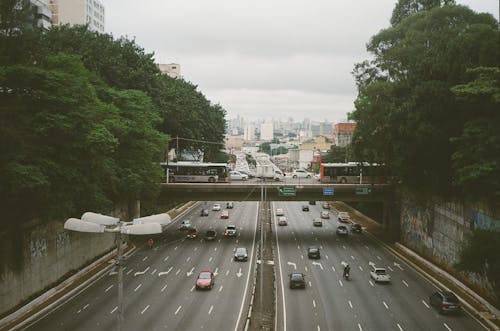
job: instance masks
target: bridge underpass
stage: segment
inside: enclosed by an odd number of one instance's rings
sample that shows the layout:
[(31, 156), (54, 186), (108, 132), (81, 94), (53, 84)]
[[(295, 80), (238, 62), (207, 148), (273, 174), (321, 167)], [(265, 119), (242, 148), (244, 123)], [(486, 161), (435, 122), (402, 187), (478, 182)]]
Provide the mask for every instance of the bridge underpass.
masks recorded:
[(382, 204), (383, 215), (382, 224), (383, 228), (390, 230), (398, 229), (399, 218), (394, 211), (394, 189), (391, 185), (383, 184), (295, 184), (285, 184), (277, 182), (260, 182), (250, 183), (163, 183), (159, 201), (286, 201), (323, 201), (364, 202), (377, 202)]

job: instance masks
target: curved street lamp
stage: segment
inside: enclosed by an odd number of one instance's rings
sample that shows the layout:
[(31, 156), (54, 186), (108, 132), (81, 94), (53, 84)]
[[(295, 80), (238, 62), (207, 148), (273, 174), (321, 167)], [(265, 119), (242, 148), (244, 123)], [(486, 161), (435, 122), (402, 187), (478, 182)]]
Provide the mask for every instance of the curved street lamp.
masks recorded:
[(130, 222), (124, 222), (117, 218), (91, 212), (87, 212), (82, 215), (81, 219), (73, 218), (69, 218), (64, 224), (64, 229), (73, 231), (91, 233), (101, 233), (110, 232), (117, 233), (117, 260), (116, 264), (118, 267), (118, 330), (121, 331), (124, 319), (123, 298), (123, 272), (122, 249), (123, 234), (132, 235), (161, 234), (163, 227), (171, 223), (171, 217), (166, 213), (152, 215), (134, 219)]

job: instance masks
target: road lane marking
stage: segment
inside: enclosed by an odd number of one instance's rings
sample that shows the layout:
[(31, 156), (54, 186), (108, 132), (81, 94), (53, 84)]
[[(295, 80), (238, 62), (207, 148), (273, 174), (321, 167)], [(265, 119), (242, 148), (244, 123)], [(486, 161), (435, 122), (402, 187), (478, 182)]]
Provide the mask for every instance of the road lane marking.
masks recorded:
[(225, 275), (228, 276), (230, 272), (230, 270), (227, 270)]
[(193, 286), (190, 290), (190, 292), (193, 292), (195, 288), (195, 286)]
[(114, 285), (110, 285), (109, 287), (105, 289), (105, 292), (109, 291)]
[(308, 272), (308, 269), (306, 265), (305, 267), (305, 271)]
[(331, 267), (334, 272), (336, 272), (336, 270), (334, 266)]
[(386, 267), (392, 272), (394, 271), (390, 266)]
[(431, 308), (430, 307), (423, 299), (422, 302), (427, 308)]
[(316, 308), (316, 303), (314, 299), (313, 298), (312, 303), (314, 308)]
[(317, 325), (317, 331), (320, 331), (320, 327), (321, 326)]
[(403, 331), (403, 329), (398, 322), (397, 325), (400, 331)]
[(144, 261), (148, 259), (148, 256), (146, 256), (141, 260)]
[(211, 305), (209, 309), (208, 314), (210, 315), (213, 309), (213, 305)]
[(358, 327), (359, 331), (363, 331), (361, 324), (358, 323)]
[(213, 257), (210, 257), (209, 260), (210, 263), (213, 259)]
[(163, 260), (164, 262), (168, 260), (169, 258), (169, 256), (165, 256), (167, 257)]
[(377, 255), (377, 257), (376, 255), (377, 259), (381, 261), (383, 259), (381, 257)]
[(362, 266), (358, 266), (358, 268), (361, 270), (359, 271), (363, 271), (363, 270)]
[(355, 260), (355, 257), (351, 255), (351, 259), (354, 260)]
[(175, 312), (174, 315), (177, 315), (180, 310), (181, 310), (182, 306), (179, 306)]
[(110, 314), (113, 314), (118, 308), (116, 305), (111, 311)]
[(446, 330), (452, 331), (452, 329), (445, 323), (442, 324), (448, 329)]
[(215, 246), (214, 251), (217, 251), (217, 247), (216, 248)]
[(329, 259), (328, 255), (325, 255), (326, 259)]
[(157, 270), (158, 269), (153, 269), (155, 270), (151, 272), (151, 275), (155, 274)]
[(390, 309), (389, 308), (385, 301), (382, 301), (382, 302), (386, 309)]
[(312, 284), (310, 280), (309, 282), (308, 282), (310, 287), (312, 287)]
[(353, 306), (351, 301), (349, 300), (348, 299), (348, 303), (351, 309), (353, 309)]
[(404, 270), (399, 263), (393, 262), (395, 263), (393, 263), (395, 267), (399, 268), (400, 270), (404, 271)]
[(294, 270), (296, 270), (297, 269), (296, 264), (296, 263), (291, 262), (287, 262), (287, 264), (293, 266)]
[(409, 287), (409, 284), (404, 280), (402, 280), (403, 284), (407, 287)]
[(195, 246), (194, 251), (197, 251), (198, 247), (196, 247)]
[(302, 253), (301, 256), (300, 254), (302, 261), (304, 258), (303, 254)]
[(190, 262), (189, 261), (191, 258), (192, 257), (188, 257), (186, 260), (186, 262)]
[(342, 280), (339, 279), (338, 281), (341, 287), (343, 287), (343, 283)]
[(323, 270), (324, 270), (322, 264), (318, 262), (312, 262), (312, 265), (319, 265), (320, 269)]
[(188, 272), (186, 273), (187, 277), (191, 276), (193, 274), (195, 267), (191, 267), (193, 268)]
[(176, 246), (175, 245), (174, 250), (177, 250), (178, 248), (178, 246)]
[(345, 245), (342, 245), (343, 249), (346, 250), (347, 249)]
[(161, 275), (167, 274), (174, 268), (172, 267), (171, 267), (165, 272), (160, 272), (159, 271), (158, 276), (163, 276)]
[(301, 250), (299, 249), (301, 249), (300, 246), (301, 245), (297, 245), (297, 249)]
[(150, 268), (149, 265), (145, 270), (140, 272), (136, 272), (134, 275), (134, 277), (138, 275), (142, 275), (146, 273)]
[(370, 285), (373, 287), (374, 287), (374, 283), (370, 280), (369, 281)]
[(149, 309), (150, 305), (147, 305), (141, 312), (141, 314), (144, 314), (145, 311)]
[(126, 274), (127, 275), (129, 275), (133, 270), (134, 269), (130, 269)]
[(179, 269), (178, 269), (175, 274), (176, 275), (178, 275), (179, 274), (181, 270)]
[(219, 292), (221, 292), (223, 288), (223, 286), (221, 285), (218, 291)]
[(142, 285), (142, 283), (140, 284), (135, 288), (134, 292), (138, 290)]
[(167, 287), (167, 284), (165, 284), (161, 290), (162, 293)]
[(220, 268), (216, 267), (214, 272), (214, 276), (217, 276), (218, 274), (218, 269)]

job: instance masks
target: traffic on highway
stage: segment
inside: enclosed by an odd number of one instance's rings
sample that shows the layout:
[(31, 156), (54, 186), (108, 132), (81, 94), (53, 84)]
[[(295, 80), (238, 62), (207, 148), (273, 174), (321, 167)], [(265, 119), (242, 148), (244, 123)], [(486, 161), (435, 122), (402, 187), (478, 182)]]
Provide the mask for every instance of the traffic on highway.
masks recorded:
[[(439, 289), (394, 255), (357, 223), (355, 216), (328, 203), (279, 201), (270, 203), (272, 229), (275, 240), (274, 260), (276, 279), (275, 330), (430, 330), (459, 331), (484, 329), (482, 325), (462, 309), (459, 302), (445, 306), (450, 310), (459, 310), (458, 313), (443, 314), (439, 312), (444, 306), (439, 303), (433, 307), (429, 297)], [(257, 261), (258, 228), (260, 204), (256, 202), (239, 202), (214, 201), (199, 202), (175, 219), (162, 238), (138, 247), (125, 261), (124, 278), (124, 330), (244, 330), (250, 303), (251, 289)], [(110, 330), (116, 327), (117, 301), (116, 271), (111, 267), (107, 272), (50, 312), (26, 325), (25, 330)], [(440, 300), (435, 294), (433, 301)]]

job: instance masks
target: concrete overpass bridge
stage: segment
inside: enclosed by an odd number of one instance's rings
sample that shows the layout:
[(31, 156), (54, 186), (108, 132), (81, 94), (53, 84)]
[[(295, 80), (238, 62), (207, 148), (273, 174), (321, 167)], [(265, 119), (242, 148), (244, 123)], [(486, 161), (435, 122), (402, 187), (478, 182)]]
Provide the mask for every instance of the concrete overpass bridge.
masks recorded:
[(393, 209), (394, 203), (394, 187), (387, 184), (338, 184), (304, 183), (258, 182), (235, 182), (231, 183), (163, 183), (160, 199), (174, 201), (312, 201), (332, 201), (355, 202), (364, 201), (382, 203), (383, 217), (382, 224), (384, 228), (393, 229), (398, 226), (399, 219), (395, 214)]

